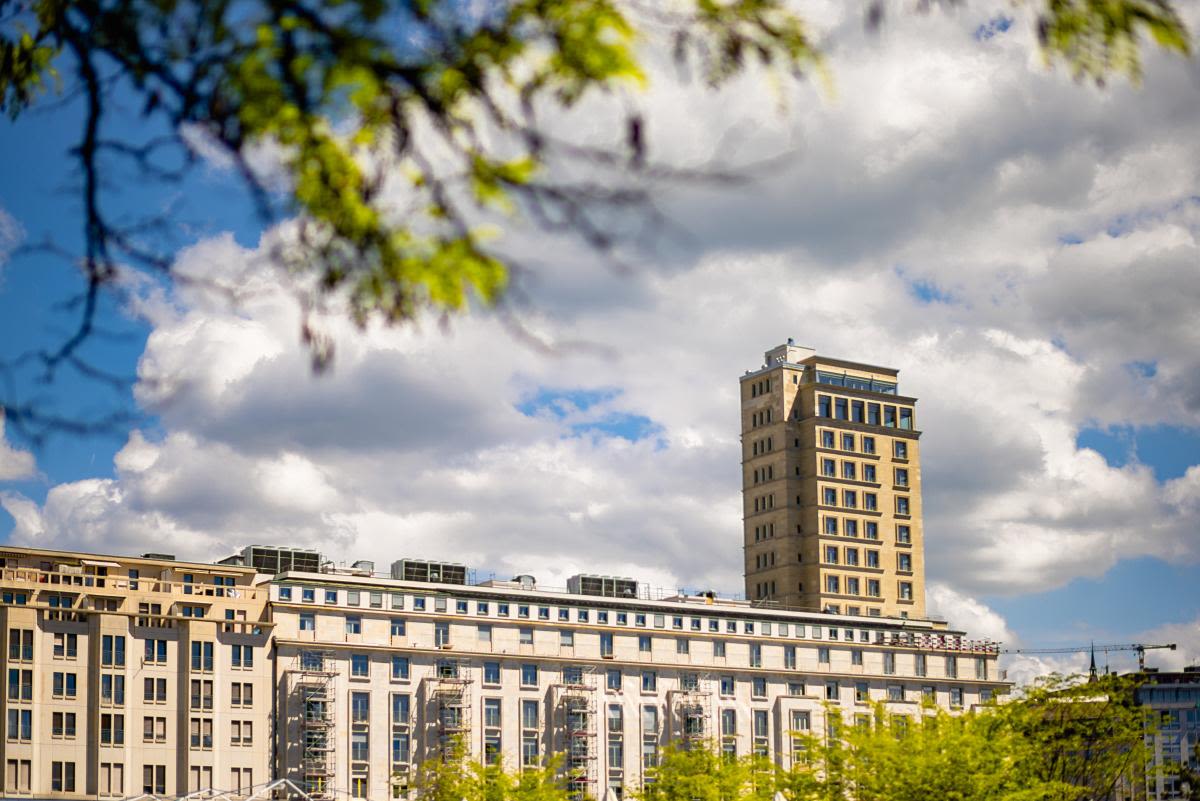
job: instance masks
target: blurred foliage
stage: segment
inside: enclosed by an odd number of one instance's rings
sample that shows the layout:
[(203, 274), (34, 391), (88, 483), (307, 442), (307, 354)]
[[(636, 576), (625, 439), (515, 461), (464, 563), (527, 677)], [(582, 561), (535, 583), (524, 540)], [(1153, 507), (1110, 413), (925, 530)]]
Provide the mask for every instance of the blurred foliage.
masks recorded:
[[(491, 304), (504, 296), (514, 264), (493, 246), (481, 222), (490, 214), (522, 214), (549, 232), (567, 232), (608, 254), (619, 239), (611, 220), (623, 212), (656, 219), (645, 183), (679, 174), (648, 159), (647, 133), (632, 96), (650, 81), (646, 63), (661, 48), (684, 70), (716, 88), (751, 68), (798, 76), (821, 63), (816, 43), (787, 0), (375, 0), (0, 0), (0, 106), (13, 118), (38, 105), (55, 84), (84, 100), (85, 118), (74, 155), (81, 170), (87, 288), (81, 329), (45, 362), (68, 359), (90, 331), (96, 291), (113, 282), (119, 264), (170, 272), (174, 253), (148, 245), (145, 222), (125, 223), (111, 210), (106, 191), (106, 157), (131, 159), (151, 182), (177, 180), (182, 171), (161, 166), (168, 151), (190, 163), (212, 150), (232, 162), (267, 224), (294, 219), (272, 255), (311, 287), (313, 300), (338, 299), (357, 323), (410, 321), (422, 308), (454, 313), (473, 298)], [(1096, 81), (1116, 72), (1139, 76), (1142, 36), (1178, 53), (1190, 53), (1190, 37), (1168, 0), (1045, 0), (1038, 28), (1047, 56)], [(619, 101), (596, 106), (596, 125), (610, 134), (606, 144), (563, 140), (544, 120), (595, 95)], [(106, 120), (124, 112), (117, 99), (134, 99), (149, 131), (167, 131), (140, 143), (106, 139)], [(305, 325), (318, 367), (328, 359), (330, 345)], [(281, 174), (265, 174), (253, 156), (265, 151), (275, 159)], [(631, 188), (611, 178), (645, 178)]]
[[(778, 792), (788, 801), (1081, 801), (1140, 796), (1153, 755), (1150, 743), (1157, 727), (1153, 714), (1136, 703), (1136, 679), (1104, 675), (1093, 681), (1056, 675), (1045, 678), (1011, 698), (955, 712), (927, 703), (880, 703), (857, 708), (851, 721), (836, 704), (810, 709), (812, 729), (784, 732), (781, 738), (789, 767), (777, 766), (766, 754), (734, 754), (722, 748), (721, 740), (670, 743), (646, 774), (644, 784), (628, 786), (626, 796), (636, 801), (772, 801)], [(431, 758), (420, 766), (413, 785), (417, 801), (566, 801), (570, 796), (556, 755), (540, 766), (510, 772), (501, 764), (484, 765), (469, 758), (459, 741), (454, 741), (443, 758)]]

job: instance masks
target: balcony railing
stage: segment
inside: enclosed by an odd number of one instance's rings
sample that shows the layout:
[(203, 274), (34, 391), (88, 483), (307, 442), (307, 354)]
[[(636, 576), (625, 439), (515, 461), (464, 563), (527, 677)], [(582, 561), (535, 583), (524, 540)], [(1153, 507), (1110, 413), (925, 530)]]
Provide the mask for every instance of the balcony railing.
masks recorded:
[(133, 592), (195, 598), (218, 597), (250, 601), (265, 600), (267, 590), (263, 587), (241, 586), (217, 586), (195, 582), (174, 581), (142, 576), (137, 578), (130, 578), (119, 576), (101, 576), (90, 574), (47, 571), (30, 568), (2, 568), (0, 572), (0, 585), (71, 592), (71, 591), (102, 590), (116, 593)]

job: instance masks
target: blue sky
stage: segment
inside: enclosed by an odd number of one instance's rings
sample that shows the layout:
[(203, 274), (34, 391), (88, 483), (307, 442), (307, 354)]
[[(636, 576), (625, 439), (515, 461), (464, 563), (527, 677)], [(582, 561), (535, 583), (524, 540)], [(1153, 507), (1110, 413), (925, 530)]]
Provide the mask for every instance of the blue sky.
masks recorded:
[[(528, 282), (524, 323), (551, 339), (588, 344), (549, 354), (522, 344), (488, 313), (363, 335), (338, 317), (325, 321), (339, 346), (332, 375), (312, 377), (289, 294), (254, 262), (263, 228), (220, 165), (201, 165), (186, 184), (158, 190), (125, 176), (115, 201), (130, 211), (180, 203), (174, 242), (180, 265), (271, 291), (232, 310), (194, 290), (150, 282), (167, 293), (131, 313), (109, 299), (100, 316), (109, 335), (88, 345), (94, 363), (120, 375), (144, 377), (136, 400), (64, 371), (49, 388), (20, 373), (20, 395), (40, 392), (66, 414), (124, 409), (136, 417), (106, 437), (55, 436), (34, 452), (37, 473), (0, 480), (0, 538), (55, 547), (172, 550), (217, 557), (248, 538), (317, 544), (339, 558), (453, 557), (486, 572), (535, 572), (550, 584), (579, 569), (635, 576), (651, 583), (741, 591), (736, 381), (789, 335), (823, 353), (900, 367), (902, 389), (919, 397), (931, 606), (974, 632), (1036, 647), (1171, 636), (1191, 643), (1179, 659), (1200, 658), (1200, 344), (1195, 340), (1200, 184), (1200, 95), (1193, 68), (1151, 55), (1142, 86), (1083, 87), (1033, 59), (1030, 21), (999, 3), (959, 12), (893, 20), (879, 41), (836, 8), (815, 10), (814, 25), (840, 47), (831, 59), (836, 98), (797, 86), (790, 114), (778, 115), (763, 83), (750, 78), (718, 96), (664, 79), (640, 98), (662, 154), (701, 161), (722, 139), (753, 155), (793, 149), (796, 163), (748, 187), (666, 192), (663, 204), (692, 236), (685, 249), (635, 253), (632, 274), (617, 273), (569, 240), (510, 227), (510, 243), (546, 263)], [(71, 106), (0, 123), (0, 210), (19, 224), (25, 241), (79, 245), (79, 208), (66, 155), (79, 117)], [(73, 318), (55, 307), (80, 289), (72, 270), (56, 257), (22, 251), (0, 267), (0, 359), (58, 343)], [(136, 118), (118, 117), (115, 133), (138, 131)], [(30, 446), (9, 426), (9, 451)]]

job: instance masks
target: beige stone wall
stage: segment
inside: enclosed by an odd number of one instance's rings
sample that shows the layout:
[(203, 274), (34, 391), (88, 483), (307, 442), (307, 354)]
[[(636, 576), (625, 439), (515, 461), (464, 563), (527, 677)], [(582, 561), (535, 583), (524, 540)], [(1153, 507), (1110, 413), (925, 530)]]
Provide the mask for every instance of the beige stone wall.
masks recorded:
[[(0, 579), (5, 688), (0, 747), (5, 795), (68, 798), (126, 797), (142, 793), (144, 767), (151, 766), (155, 785), (161, 772), (165, 792), (182, 794), (207, 785), (226, 790), (241, 782), (265, 783), (270, 771), (271, 668), (265, 587), (254, 586), (254, 572), (238, 568), (6, 548)], [(212, 682), (212, 708), (190, 710), (191, 681)], [(31, 671), (31, 700), (14, 698), (8, 681), (11, 670)], [(191, 642), (212, 644), (211, 670), (202, 657), (199, 671), (191, 670)], [(253, 667), (233, 667), (234, 645), (253, 648)], [(232, 705), (233, 683), (251, 687), (252, 705)], [(24, 636), (32, 636), (33, 660), (25, 661), (19, 652)], [(69, 676), (74, 676), (75, 695), (54, 692)], [(184, 617), (184, 607), (206, 609), (204, 619)], [(200, 743), (191, 744), (192, 719), (200, 722)], [(61, 598), (73, 599), (69, 610), (51, 605)], [(158, 663), (158, 641), (165, 641), (165, 663)], [(152, 719), (150, 740), (144, 738), (144, 719)], [(146, 640), (154, 641), (152, 660), (146, 661)], [(246, 723), (251, 734), (249, 745), (241, 742)], [(237, 744), (232, 740), (235, 721), (240, 732)], [(232, 585), (213, 586), (215, 576)], [(21, 718), (29, 712), (27, 732)], [(146, 680), (153, 684), (147, 699)]]
[[(768, 598), (789, 606), (916, 618), (925, 617), (924, 565), (919, 434), (914, 398), (815, 382), (815, 371), (896, 384), (896, 371), (818, 357), (803, 349), (790, 348), (805, 358), (798, 364), (781, 364), (768, 359), (770, 366), (741, 378), (745, 569), (747, 598)], [(897, 424), (903, 408), (911, 415), (911, 430), (885, 425), (887, 409), (894, 410)], [(821, 417), (820, 397), (829, 397), (831, 416)], [(866, 566), (867, 551), (878, 554), (878, 569)], [(867, 522), (877, 525), (877, 540), (866, 539)], [(908, 526), (908, 543), (898, 541), (897, 526)], [(908, 515), (897, 513), (897, 498), (908, 500)], [(846, 490), (855, 493), (856, 509), (845, 506)], [(896, 484), (897, 470), (907, 470), (908, 485)], [(896, 457), (897, 441), (907, 446), (906, 459)], [(874, 440), (874, 453), (864, 453), (864, 437)], [(826, 517), (836, 520), (837, 534), (830, 537)], [(837, 548), (838, 563), (830, 563), (826, 548)], [(845, 536), (847, 519), (858, 529), (855, 536)], [(871, 425), (868, 412), (873, 407), (879, 410), (878, 422)], [(826, 504), (825, 490), (834, 490), (837, 503)], [(835, 475), (824, 475), (825, 460), (832, 460)], [(867, 494), (875, 497), (875, 510), (865, 508)], [(839, 592), (830, 591), (827, 581), (836, 576)], [(848, 581), (858, 580), (858, 593), (848, 592)], [(879, 595), (870, 595), (871, 581), (879, 581)], [(852, 437), (853, 450), (843, 448), (843, 436)], [(839, 401), (844, 404), (847, 419), (838, 419)], [(874, 480), (867, 480), (867, 466), (875, 470)], [(902, 598), (902, 586), (910, 589), (912, 597)], [(843, 472), (849, 464), (854, 470), (852, 479)], [(832, 448), (823, 438), (833, 436)], [(852, 418), (861, 409), (861, 422)], [(846, 564), (855, 556), (859, 565)]]

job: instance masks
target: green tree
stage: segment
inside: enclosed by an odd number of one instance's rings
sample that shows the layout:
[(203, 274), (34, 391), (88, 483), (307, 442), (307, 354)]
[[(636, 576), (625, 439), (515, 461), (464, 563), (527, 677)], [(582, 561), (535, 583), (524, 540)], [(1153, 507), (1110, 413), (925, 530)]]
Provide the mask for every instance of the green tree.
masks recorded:
[(761, 756), (752, 754), (737, 758), (722, 754), (712, 742), (689, 743), (688, 748), (670, 747), (665, 750), (658, 766), (653, 770), (649, 782), (631, 794), (637, 801), (771, 801), (776, 789), (774, 770), (769, 760)]
[(486, 764), (470, 759), (459, 742), (450, 748), (445, 758), (431, 758), (419, 766), (413, 786), (417, 801), (566, 801), (569, 797), (558, 771), (558, 760), (551, 759), (543, 766), (514, 771), (506, 769), (502, 762)]
[[(83, 123), (71, 155), (79, 166), (83, 222), (79, 324), (57, 348), (34, 354), (50, 375), (63, 364), (78, 364), (78, 349), (91, 336), (100, 292), (115, 285), (123, 267), (172, 278), (173, 250), (153, 234), (171, 221), (154, 211), (133, 219), (111, 192), (123, 182), (117, 165), (132, 166), (143, 184), (177, 182), (198, 162), (197, 140), (229, 159), (266, 224), (294, 221), (272, 248), (273, 259), (297, 277), (305, 309), (333, 307), (359, 322), (404, 323), (426, 308), (445, 313), (504, 300), (518, 263), (487, 230), (518, 215), (550, 232), (571, 233), (610, 255), (623, 236), (662, 221), (652, 193), (656, 181), (737, 178), (719, 168), (692, 170), (653, 159), (636, 93), (649, 82), (648, 53), (661, 50), (712, 88), (751, 68), (796, 76), (820, 65), (820, 50), (788, 0), (508, 0), (479, 4), (456, 0), (0, 0), (0, 107), (14, 117), (47, 102), (46, 91), (56, 86), (84, 103)], [(1190, 53), (1190, 37), (1168, 0), (1040, 0), (1039, 31), (1047, 59), (1066, 63), (1078, 76), (1100, 80), (1114, 72), (1138, 76), (1143, 37), (1177, 53)], [(588, 98), (617, 95), (622, 101), (596, 107), (606, 139), (568, 139), (545, 121)], [(318, 368), (328, 362), (333, 346), (306, 317), (301, 332)], [(131, 108), (141, 117), (142, 140), (113, 135), (112, 122)], [(274, 150), (283, 176), (263, 176), (252, 155), (267, 145)], [(8, 420), (18, 429), (37, 419), (39, 407), (8, 402)], [(869, 4), (868, 20), (878, 20), (884, 3)]]

